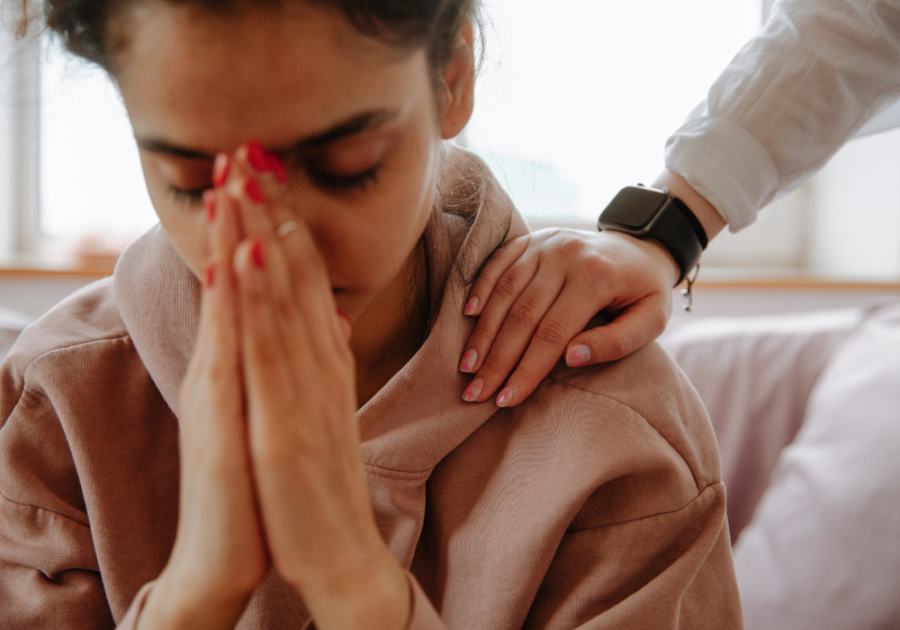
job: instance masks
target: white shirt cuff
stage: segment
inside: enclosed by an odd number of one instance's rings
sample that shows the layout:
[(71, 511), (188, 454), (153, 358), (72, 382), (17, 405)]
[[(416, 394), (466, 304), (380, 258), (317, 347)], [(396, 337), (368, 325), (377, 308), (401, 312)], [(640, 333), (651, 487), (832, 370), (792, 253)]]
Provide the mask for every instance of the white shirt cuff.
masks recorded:
[(667, 169), (684, 177), (688, 184), (712, 204), (727, 222), (731, 231), (736, 232), (754, 222), (759, 209), (773, 198), (779, 183), (778, 171), (771, 156), (761, 143), (741, 127), (724, 118), (713, 116), (701, 116), (688, 121), (666, 142), (665, 163)]

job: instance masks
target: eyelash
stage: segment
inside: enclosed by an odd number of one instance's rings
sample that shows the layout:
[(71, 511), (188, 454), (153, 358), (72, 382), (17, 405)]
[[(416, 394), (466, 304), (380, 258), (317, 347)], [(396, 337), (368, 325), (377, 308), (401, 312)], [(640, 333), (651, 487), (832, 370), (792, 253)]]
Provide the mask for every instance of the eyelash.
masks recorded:
[[(365, 190), (371, 185), (377, 183), (380, 167), (380, 163), (366, 171), (358, 174), (348, 176), (331, 174), (324, 171), (309, 169), (310, 178), (319, 187), (340, 193), (356, 190)], [(170, 185), (167, 190), (177, 203), (181, 205), (195, 206), (201, 204), (203, 193), (208, 187), (187, 190)]]
[(381, 166), (381, 162), (371, 168), (361, 173), (350, 175), (336, 175), (313, 168), (308, 169), (310, 178), (317, 187), (340, 193), (348, 192), (356, 190), (365, 190), (371, 185), (377, 183), (379, 173)]
[(169, 185), (168, 187), (168, 191), (178, 205), (196, 206), (202, 202), (202, 197), (204, 192), (208, 187), (186, 190)]

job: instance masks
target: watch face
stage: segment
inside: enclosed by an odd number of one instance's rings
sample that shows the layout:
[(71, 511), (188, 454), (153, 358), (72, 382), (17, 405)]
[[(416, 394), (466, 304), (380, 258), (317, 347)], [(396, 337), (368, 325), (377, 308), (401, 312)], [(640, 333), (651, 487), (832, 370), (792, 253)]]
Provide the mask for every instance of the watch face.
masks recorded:
[(666, 204), (669, 198), (666, 193), (652, 189), (636, 187), (626, 187), (619, 192), (613, 200), (602, 213), (600, 218), (603, 223), (612, 224), (619, 226), (625, 229), (638, 231), (646, 228), (651, 221)]

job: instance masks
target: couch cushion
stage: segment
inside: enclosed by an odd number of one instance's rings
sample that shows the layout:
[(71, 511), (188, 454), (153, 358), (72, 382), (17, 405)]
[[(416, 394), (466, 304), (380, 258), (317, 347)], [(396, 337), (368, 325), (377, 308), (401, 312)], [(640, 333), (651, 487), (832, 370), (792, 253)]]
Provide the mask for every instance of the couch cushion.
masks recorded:
[(0, 306), (0, 363), (5, 358), (16, 339), (21, 332), (32, 320), (28, 316)]
[(735, 562), (748, 630), (776, 628), (783, 630), (814, 628), (866, 629), (900, 628), (900, 435), (900, 304), (875, 311), (835, 352), (811, 393), (803, 425), (793, 442), (783, 450), (766, 493), (735, 548)]
[(728, 493), (728, 513), (732, 539), (736, 540), (753, 515), (754, 509), (765, 491), (772, 471), (782, 449), (793, 440), (801, 425), (810, 392), (834, 350), (859, 324), (866, 313), (862, 308), (765, 317), (676, 319), (660, 340), (677, 361), (697, 389), (710, 415), (721, 451), (724, 479)]

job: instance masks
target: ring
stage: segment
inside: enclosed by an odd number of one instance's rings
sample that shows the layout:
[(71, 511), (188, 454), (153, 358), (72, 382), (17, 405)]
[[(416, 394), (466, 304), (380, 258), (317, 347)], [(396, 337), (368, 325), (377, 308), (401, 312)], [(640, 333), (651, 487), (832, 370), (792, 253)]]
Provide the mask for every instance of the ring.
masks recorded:
[(287, 221), (279, 226), (276, 231), (278, 238), (284, 238), (285, 236), (298, 229), (298, 224), (294, 221)]

